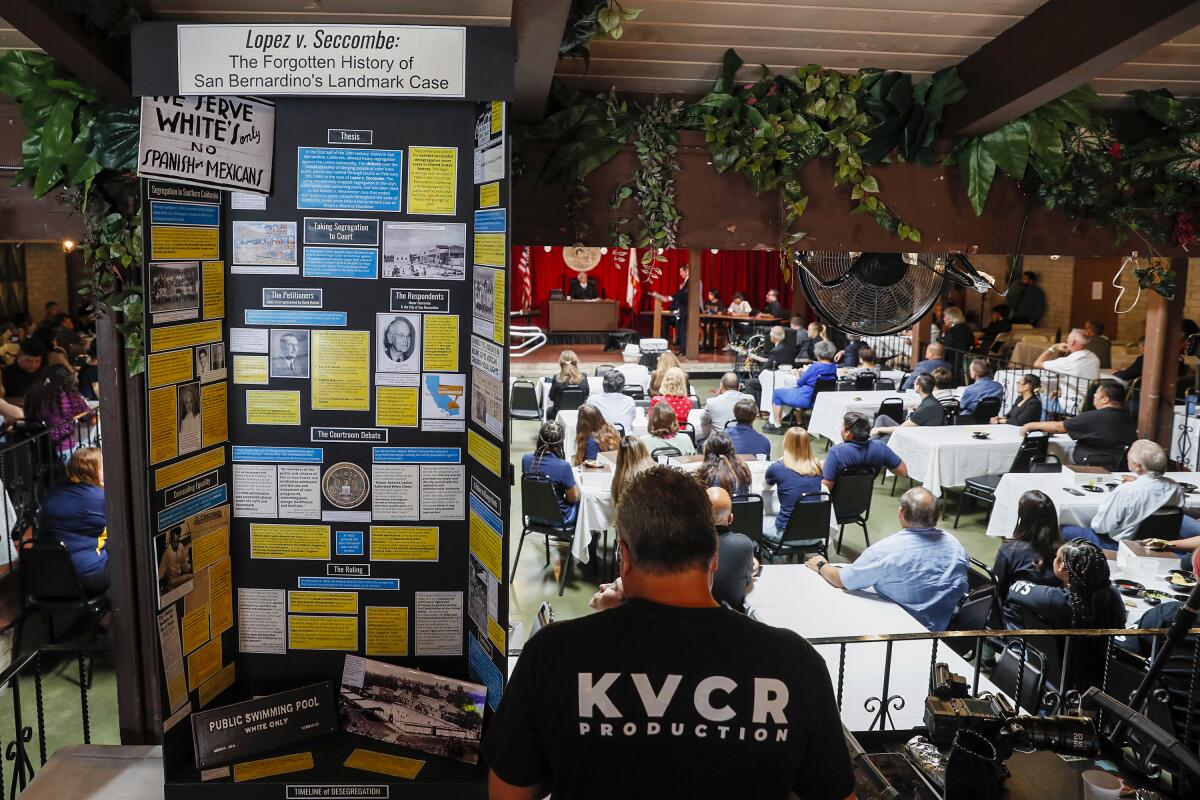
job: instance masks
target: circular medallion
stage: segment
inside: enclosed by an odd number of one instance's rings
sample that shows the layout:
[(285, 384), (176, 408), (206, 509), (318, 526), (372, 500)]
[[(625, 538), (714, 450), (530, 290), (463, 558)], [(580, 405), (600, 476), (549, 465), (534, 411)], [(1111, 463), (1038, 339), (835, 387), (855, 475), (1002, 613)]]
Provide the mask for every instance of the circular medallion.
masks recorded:
[(356, 464), (345, 462), (339, 462), (330, 467), (326, 472), (322, 481), (323, 493), (327, 500), (335, 506), (342, 509), (354, 508), (364, 502), (368, 495), (370, 484), (366, 472)]

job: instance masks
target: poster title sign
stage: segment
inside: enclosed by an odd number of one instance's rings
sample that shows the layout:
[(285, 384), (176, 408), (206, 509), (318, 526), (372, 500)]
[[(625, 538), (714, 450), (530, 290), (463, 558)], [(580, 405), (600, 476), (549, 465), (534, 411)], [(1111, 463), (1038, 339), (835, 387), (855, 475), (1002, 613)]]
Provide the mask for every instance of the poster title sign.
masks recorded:
[(465, 96), (465, 27), (362, 25), (181, 25), (178, 29), (178, 67), (180, 94), (231, 94), (342, 95), (457, 97)]
[(138, 176), (182, 181), (220, 189), (270, 194), (271, 186), (275, 109), (274, 104), (240, 97), (182, 96), (178, 97), (143, 97), (141, 107)]

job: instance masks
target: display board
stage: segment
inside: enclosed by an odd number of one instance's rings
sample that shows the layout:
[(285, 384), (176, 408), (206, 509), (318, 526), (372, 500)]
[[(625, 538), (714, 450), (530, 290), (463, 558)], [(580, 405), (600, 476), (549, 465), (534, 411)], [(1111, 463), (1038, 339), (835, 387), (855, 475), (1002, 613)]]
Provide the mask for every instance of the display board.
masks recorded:
[[(369, 738), (342, 730), (255, 761), (199, 772), (188, 718), (197, 711), (327, 681), (342, 685), (347, 656), (376, 660), (486, 686), (486, 706), (494, 711), (503, 693), (508, 630), (507, 551), (509, 480), (507, 429), (508, 145), (505, 102), (467, 96), (464, 100), (306, 97), (228, 98), (192, 106), (274, 116), (269, 192), (246, 191), (245, 171), (226, 166), (244, 190), (144, 179), (148, 349), (147, 446), (156, 565), (167, 798), (202, 796), (214, 781), (283, 797), (298, 785), (327, 787), (309, 796), (348, 796), (328, 787), (388, 786), (396, 758), (421, 759), (415, 783), (480, 788), (484, 770), (394, 744), (413, 730)], [(156, 176), (182, 162), (159, 158)]]

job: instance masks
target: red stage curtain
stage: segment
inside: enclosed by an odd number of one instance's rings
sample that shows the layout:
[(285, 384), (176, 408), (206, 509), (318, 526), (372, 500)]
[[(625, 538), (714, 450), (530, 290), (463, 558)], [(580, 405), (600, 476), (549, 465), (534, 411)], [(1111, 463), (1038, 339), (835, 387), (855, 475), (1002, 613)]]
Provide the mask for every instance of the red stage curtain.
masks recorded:
[[(767, 288), (777, 289), (785, 309), (791, 303), (791, 286), (782, 282), (777, 251), (717, 251), (703, 250), (702, 255), (701, 276), (702, 288), (706, 291), (712, 287), (719, 292), (722, 307), (729, 307), (734, 291), (742, 291), (756, 311), (764, 304)], [(547, 301), (551, 290), (558, 289), (566, 293), (575, 274), (564, 262), (561, 247), (553, 247), (548, 253), (543, 246), (530, 247), (533, 307), (540, 312), (538, 324), (544, 325), (548, 317)], [(626, 268), (617, 269), (613, 257), (613, 249), (609, 248), (588, 276), (600, 287), (601, 297), (618, 300), (622, 307), (622, 323), (629, 326), (634, 317), (625, 304), (627, 275)], [(648, 292), (653, 291), (666, 295), (672, 294), (679, 286), (679, 266), (688, 263), (688, 251), (681, 249), (666, 250), (667, 262), (661, 265), (661, 274), (655, 281), (641, 281), (638, 311), (652, 310), (654, 301)], [(514, 247), (511, 254), (510, 301), (512, 310), (519, 310), (521, 305), (521, 277), (514, 267), (519, 263), (522, 247)]]

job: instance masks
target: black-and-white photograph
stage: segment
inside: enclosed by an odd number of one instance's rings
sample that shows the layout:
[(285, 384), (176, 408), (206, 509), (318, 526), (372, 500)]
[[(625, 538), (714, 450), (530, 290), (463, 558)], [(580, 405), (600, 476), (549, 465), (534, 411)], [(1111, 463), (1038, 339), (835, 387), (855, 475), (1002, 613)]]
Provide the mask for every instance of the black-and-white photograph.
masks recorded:
[(355, 656), (347, 656), (340, 691), (339, 715), (342, 729), (348, 732), (473, 764), (478, 762), (479, 745), (486, 694), (484, 686)]
[(166, 532), (155, 537), (155, 543), (158, 572), (159, 608), (161, 608), (191, 591), (193, 576), (191, 552), (192, 538), (186, 524), (172, 527)]
[(201, 412), (199, 382), (180, 384), (177, 390), (178, 424), (178, 454), (183, 455), (198, 450), (201, 442)]
[(156, 321), (167, 321), (197, 317), (198, 313), (200, 291), (199, 262), (150, 262), (149, 294), (150, 312), (156, 316)]
[(309, 378), (309, 338), (310, 334), (309, 330), (274, 329), (270, 330), (270, 378)]
[(490, 320), (494, 317), (495, 292), (495, 270), (475, 268), (472, 277), (472, 315), (476, 318)]
[(466, 275), (466, 226), (462, 223), (385, 222), (382, 253), (383, 278), (443, 280), (464, 280)]
[(484, 566), (476, 559), (474, 555), (470, 555), (468, 561), (468, 613), (477, 630), (484, 632), (488, 631), (487, 622), (488, 596), (488, 586), (489, 574)]
[(377, 314), (376, 349), (376, 372), (396, 372), (415, 373), (420, 371), (421, 353), (421, 316), (414, 314)]
[(500, 382), (482, 370), (472, 369), (470, 417), (475, 424), (491, 433), (498, 438), (503, 438), (503, 388)]
[(197, 376), (201, 382), (206, 382), (226, 378), (225, 347), (224, 342), (196, 347), (196, 370)]

